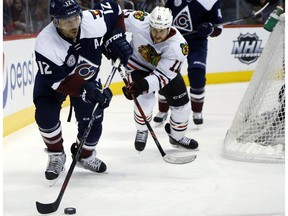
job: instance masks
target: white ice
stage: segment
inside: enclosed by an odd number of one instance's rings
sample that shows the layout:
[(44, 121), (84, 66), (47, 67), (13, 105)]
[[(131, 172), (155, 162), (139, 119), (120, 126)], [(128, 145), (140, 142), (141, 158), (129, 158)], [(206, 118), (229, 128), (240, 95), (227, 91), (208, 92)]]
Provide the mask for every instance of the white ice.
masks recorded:
[[(199, 130), (193, 124), (191, 115), (189, 128), (186, 135), (197, 140), (200, 146), (198, 151), (193, 151), (198, 156), (194, 162), (184, 165), (174, 165), (164, 162), (153, 140), (150, 135), (145, 150), (139, 154), (134, 148), (135, 128), (132, 115), (133, 102), (127, 100), (122, 96), (114, 96), (110, 107), (106, 110), (102, 137), (97, 147), (98, 157), (105, 161), (108, 167), (107, 174), (96, 174), (76, 167), (68, 185), (58, 210), (50, 215), (64, 215), (64, 208), (71, 206), (77, 209), (76, 215), (87, 216), (230, 216), (276, 216), (285, 215), (285, 165), (244, 162), (230, 160), (222, 157), (222, 147), (225, 134), (232, 122), (235, 113), (242, 97), (247, 87), (247, 82), (234, 84), (208, 85), (206, 91), (206, 99), (203, 113), (204, 117), (204, 124)], [(71, 123), (66, 122), (68, 114), (68, 108), (64, 108), (61, 116), (65, 149), (67, 153), (66, 171), (54, 186), (50, 187), (44, 176), (48, 156), (43, 152), (44, 146), (35, 123), (28, 126), (4, 138), (3, 155), (3, 216), (29, 216), (40, 215), (36, 209), (35, 202), (50, 203), (55, 201), (72, 160), (69, 151), (70, 145), (75, 141), (76, 131), (76, 124), (74, 118)], [(170, 145), (164, 128), (153, 128), (163, 149), (169, 154), (179, 152)]]

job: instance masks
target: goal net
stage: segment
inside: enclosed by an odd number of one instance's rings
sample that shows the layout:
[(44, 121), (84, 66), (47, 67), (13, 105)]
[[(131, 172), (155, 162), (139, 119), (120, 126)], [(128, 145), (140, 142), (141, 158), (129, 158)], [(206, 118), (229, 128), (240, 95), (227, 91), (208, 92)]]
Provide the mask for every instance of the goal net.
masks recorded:
[(255, 71), (245, 93), (239, 106), (231, 126), (226, 135), (223, 147), (223, 153), (224, 157), (237, 160), (260, 162), (285, 162), (285, 55), (285, 15), (282, 14), (279, 21), (270, 35), (257, 64)]

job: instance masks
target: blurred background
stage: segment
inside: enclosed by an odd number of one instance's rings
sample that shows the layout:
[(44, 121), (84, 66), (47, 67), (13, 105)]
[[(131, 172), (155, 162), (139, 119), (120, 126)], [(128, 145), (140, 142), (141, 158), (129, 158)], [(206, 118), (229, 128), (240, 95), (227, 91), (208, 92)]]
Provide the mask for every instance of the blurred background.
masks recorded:
[[(48, 13), (49, 4), (47, 0), (3, 0), (3, 36), (27, 34), (38, 34), (50, 21), (50, 17)], [(257, 11), (268, 2), (270, 3), (264, 12), (253, 18), (237, 23), (237, 25), (245, 25), (247, 24), (252, 25), (263, 24), (274, 9), (278, 5), (285, 8), (285, 0), (222, 0), (221, 5), (222, 13), (224, 22), (228, 21), (232, 21), (236, 19), (251, 15), (253, 11)], [(164, 4), (163, 0), (114, 0), (124, 9), (142, 10), (150, 13), (155, 6)], [(76, 0), (83, 8), (83, 10), (88, 9), (93, 9), (95, 4), (99, 1), (91, 0)]]

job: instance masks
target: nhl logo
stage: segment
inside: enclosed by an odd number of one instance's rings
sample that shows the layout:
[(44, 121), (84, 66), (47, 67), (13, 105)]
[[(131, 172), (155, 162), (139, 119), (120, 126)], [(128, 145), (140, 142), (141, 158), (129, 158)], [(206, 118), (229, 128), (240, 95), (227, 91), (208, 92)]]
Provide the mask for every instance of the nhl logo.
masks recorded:
[(233, 41), (234, 45), (231, 54), (233, 54), (235, 58), (238, 58), (240, 62), (244, 63), (250, 65), (248, 64), (254, 63), (258, 59), (262, 52), (263, 48), (260, 47), (262, 42), (256, 34), (257, 33), (252, 34), (248, 33), (244, 34), (240, 34), (240, 35), (237, 40)]
[(71, 67), (75, 65), (76, 61), (76, 59), (74, 55), (73, 55), (69, 56), (69, 57), (66, 63), (68, 67)]

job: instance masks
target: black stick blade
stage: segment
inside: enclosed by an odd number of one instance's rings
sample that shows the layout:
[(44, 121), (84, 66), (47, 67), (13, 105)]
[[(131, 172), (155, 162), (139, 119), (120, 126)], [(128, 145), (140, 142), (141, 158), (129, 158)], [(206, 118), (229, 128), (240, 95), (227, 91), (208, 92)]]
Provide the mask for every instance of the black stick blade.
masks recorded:
[(43, 214), (47, 214), (52, 213), (56, 211), (57, 211), (58, 207), (59, 207), (59, 203), (57, 202), (46, 204), (41, 203), (36, 201), (36, 207), (39, 213)]

